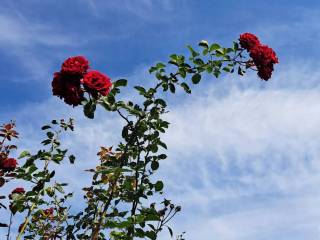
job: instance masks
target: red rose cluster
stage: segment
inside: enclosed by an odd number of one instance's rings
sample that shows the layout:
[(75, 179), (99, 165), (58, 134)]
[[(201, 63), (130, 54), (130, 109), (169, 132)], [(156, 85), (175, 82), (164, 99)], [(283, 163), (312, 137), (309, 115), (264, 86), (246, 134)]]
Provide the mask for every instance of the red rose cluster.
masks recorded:
[(89, 71), (89, 61), (85, 57), (81, 56), (69, 57), (71, 58), (66, 59), (62, 65), (60, 72), (55, 72), (54, 77), (52, 83), (52, 89), (53, 95), (57, 96), (64, 100), (67, 104), (75, 106), (79, 105), (84, 99), (84, 93), (86, 92), (92, 96), (93, 98), (97, 99), (99, 95), (106, 96), (110, 91), (112, 85), (111, 81), (109, 77), (103, 74), (98, 71), (94, 70)]
[(9, 172), (14, 170), (17, 166), (17, 160), (13, 158), (7, 158), (0, 161), (0, 169), (4, 171), (5, 172)]
[(272, 73), (274, 69), (273, 65), (278, 63), (279, 62), (275, 52), (274, 52), (272, 48), (271, 48), (266, 45), (262, 45), (259, 40), (254, 34), (249, 33), (245, 33), (240, 35), (239, 42), (240, 42), (240, 46), (248, 51), (251, 58), (258, 71), (258, 76), (262, 79), (267, 81), (267, 80), (271, 78)]

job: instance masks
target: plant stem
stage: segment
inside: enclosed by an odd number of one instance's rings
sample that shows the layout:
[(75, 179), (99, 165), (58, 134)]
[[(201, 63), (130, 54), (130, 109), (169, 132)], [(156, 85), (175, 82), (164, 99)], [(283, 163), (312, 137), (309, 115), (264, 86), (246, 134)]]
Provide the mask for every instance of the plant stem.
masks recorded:
[(8, 228), (7, 239), (8, 240), (10, 240), (10, 236), (12, 223), (13, 213), (11, 212), (10, 216), (10, 220)]

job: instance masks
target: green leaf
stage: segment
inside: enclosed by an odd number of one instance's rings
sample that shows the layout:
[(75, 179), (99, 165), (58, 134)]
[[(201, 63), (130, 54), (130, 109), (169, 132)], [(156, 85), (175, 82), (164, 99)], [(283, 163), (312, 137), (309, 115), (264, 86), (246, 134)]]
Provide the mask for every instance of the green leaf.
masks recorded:
[(209, 45), (207, 41), (206, 40), (202, 40), (201, 42), (200, 40), (199, 46), (207, 48), (209, 48)]
[(25, 151), (21, 152), (21, 153), (18, 158), (19, 159), (29, 156), (30, 156), (30, 153), (28, 151)]
[(186, 92), (190, 94), (191, 93), (191, 89), (190, 88), (187, 84), (183, 82), (183, 83), (180, 84), (180, 85), (185, 91)]
[(166, 65), (160, 62), (156, 64), (156, 68), (159, 69), (166, 67)]
[(175, 93), (175, 88), (174, 84), (170, 83), (169, 84), (169, 88), (172, 93)]
[(165, 154), (161, 154), (157, 157), (162, 160), (167, 158), (167, 155)]
[(210, 52), (213, 51), (220, 49), (221, 47), (219, 44), (215, 43), (213, 43), (210, 47)]
[(153, 231), (149, 231), (145, 232), (145, 235), (152, 240), (155, 240), (157, 236), (155, 232)]
[(163, 189), (164, 185), (162, 181), (157, 181), (155, 185), (155, 190), (157, 191), (161, 191)]
[(190, 45), (187, 45), (187, 47), (191, 53), (192, 54), (192, 58), (193, 57), (199, 56), (199, 53), (194, 50)]
[(46, 134), (49, 139), (52, 139), (54, 135), (52, 132), (47, 132)]
[(159, 163), (156, 161), (152, 161), (151, 165), (151, 169), (154, 171), (158, 169), (159, 167)]
[(157, 99), (153, 102), (156, 104), (159, 104), (163, 106), (164, 107), (168, 106), (167, 105), (166, 102), (162, 99)]
[(61, 184), (56, 184), (55, 186), (56, 190), (63, 194), (65, 193), (63, 188)]
[(233, 49), (236, 53), (237, 50), (238, 52), (239, 46), (238, 42), (233, 42)]
[(48, 125), (44, 125), (44, 127), (43, 125), (41, 129), (43, 130), (50, 129), (52, 127)]
[(242, 70), (240, 66), (238, 68), (238, 74), (242, 76), (244, 75), (244, 71)]
[(92, 101), (90, 101), (84, 105), (84, 112), (85, 116), (91, 119), (95, 118), (94, 117), (94, 113), (96, 109), (96, 106), (94, 102)]
[(55, 173), (55, 171), (53, 171), (51, 172), (49, 177), (52, 178), (54, 177)]
[(201, 75), (198, 73), (197, 73), (192, 76), (192, 80), (193, 84), (198, 84), (199, 83), (201, 79)]
[(140, 86), (135, 86), (134, 88), (139, 91), (139, 92), (141, 95), (145, 95), (146, 93), (146, 91), (144, 87)]
[(128, 139), (129, 135), (128, 128), (126, 125), (124, 128), (123, 126), (122, 133), (122, 138), (127, 139)]
[(125, 79), (120, 79), (116, 81), (113, 83), (114, 88), (115, 87), (119, 87), (123, 86), (123, 87), (127, 86), (127, 82), (129, 82)]
[(173, 237), (173, 230), (168, 226), (166, 226), (169, 232), (171, 237)]

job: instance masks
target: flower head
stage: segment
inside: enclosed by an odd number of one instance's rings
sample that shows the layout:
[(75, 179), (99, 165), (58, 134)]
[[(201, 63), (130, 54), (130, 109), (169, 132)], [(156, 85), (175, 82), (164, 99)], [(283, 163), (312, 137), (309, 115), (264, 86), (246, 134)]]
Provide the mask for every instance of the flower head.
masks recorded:
[(17, 160), (13, 158), (7, 158), (3, 160), (0, 163), (0, 169), (1, 169), (8, 172), (12, 171), (16, 168), (17, 164)]
[(62, 73), (72, 75), (82, 75), (86, 73), (89, 68), (89, 61), (83, 56), (75, 56), (67, 59), (63, 62), (61, 70)]
[(80, 79), (78, 76), (66, 75), (60, 72), (56, 72), (55, 74), (54, 72), (54, 77), (52, 83), (52, 89), (53, 95), (55, 95), (59, 97), (64, 100), (67, 104), (75, 106), (79, 105), (83, 99), (83, 91), (80, 86)]
[(245, 33), (241, 34), (239, 39), (240, 45), (243, 48), (249, 51), (253, 48), (260, 45), (260, 42), (258, 38), (254, 34), (250, 33)]
[(83, 84), (89, 93), (91, 93), (95, 98), (97, 95), (97, 93), (99, 93), (104, 96), (108, 95), (108, 94), (110, 91), (112, 85), (111, 81), (109, 77), (103, 74), (98, 71), (94, 70), (93, 70), (84, 75), (83, 81), (82, 79)]
[(258, 71), (258, 76), (264, 80), (266, 80), (270, 79), (274, 68), (273, 66), (279, 62), (277, 57), (273, 49), (265, 45), (259, 45), (250, 50), (250, 56), (252, 59)]

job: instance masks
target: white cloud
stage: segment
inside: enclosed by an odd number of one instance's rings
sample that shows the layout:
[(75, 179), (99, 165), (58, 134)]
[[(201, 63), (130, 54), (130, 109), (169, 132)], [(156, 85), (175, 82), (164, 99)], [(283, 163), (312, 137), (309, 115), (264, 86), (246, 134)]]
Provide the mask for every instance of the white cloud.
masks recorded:
[[(48, 24), (33, 22), (22, 17), (18, 17), (17, 13), (9, 11), (4, 12), (2, 11), (0, 15), (0, 48), (4, 54), (13, 58), (18, 64), (17, 65), (18, 70), (22, 70), (33, 79), (38, 80), (42, 80), (48, 78), (48, 71), (49, 73), (54, 60), (52, 52), (49, 54), (44, 51), (38, 50), (42, 47), (49, 47), (74, 46), (79, 44), (79, 41), (75, 41), (74, 37), (63, 33), (58, 30), (56, 26), (52, 26)], [(14, 79), (18, 81), (22, 79)], [(50, 58), (45, 55), (50, 55)]]

